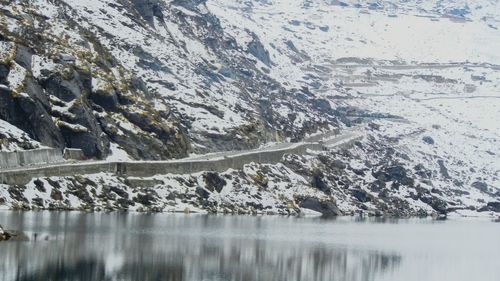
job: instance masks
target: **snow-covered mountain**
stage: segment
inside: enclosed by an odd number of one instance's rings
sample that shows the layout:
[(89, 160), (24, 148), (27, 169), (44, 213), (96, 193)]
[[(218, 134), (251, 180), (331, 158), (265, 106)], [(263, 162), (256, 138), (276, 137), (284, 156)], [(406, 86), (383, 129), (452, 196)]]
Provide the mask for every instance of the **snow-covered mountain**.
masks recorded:
[[(26, 119), (20, 110), (2, 114), (2, 118), (31, 133), (33, 137), (50, 146), (83, 148), (87, 156), (103, 158), (109, 154), (110, 142), (116, 144), (136, 159), (165, 159), (184, 156), (188, 153), (254, 147), (263, 142), (288, 138), (298, 139), (309, 133), (335, 125), (334, 114), (328, 109), (328, 102), (317, 98), (303, 89), (285, 88), (266, 74), (271, 66), (267, 53), (256, 35), (245, 45), (238, 45), (236, 39), (225, 33), (217, 17), (210, 13), (203, 1), (12, 1), (2, 9), (2, 16), (4, 40), (2, 44), (4, 65), (9, 64), (8, 79), (11, 91), (18, 96), (11, 103), (26, 107), (24, 100), (37, 95), (34, 106), (39, 113), (28, 124), (24, 123)], [(32, 129), (32, 124), (43, 124)], [(50, 130), (54, 135), (44, 136)]]
[[(90, 203), (80, 198), (75, 190), (110, 192), (105, 186), (119, 187), (134, 198), (135, 208), (177, 209), (189, 206), (211, 211), (236, 211), (271, 210), (278, 213), (294, 213), (307, 195), (336, 204), (342, 213), (368, 212), (373, 214), (404, 215), (456, 212), (465, 214), (500, 210), (500, 149), (500, 56), (497, 50), (500, 43), (500, 4), (496, 1), (380, 1), (190, 0), (185, 1), (139, 0), (24, 0), (12, 1), (0, 0), (0, 140), (1, 150), (31, 149), (42, 146), (82, 148), (87, 157), (103, 159), (117, 154), (133, 159), (168, 159), (209, 152), (253, 148), (269, 142), (298, 141), (311, 134), (354, 126), (367, 137), (350, 149), (286, 156), (280, 165), (251, 165), (241, 171), (229, 171), (220, 175), (206, 174), (177, 176), (168, 175), (146, 181), (148, 186), (133, 187), (124, 179), (110, 175), (89, 175), (90, 187), (82, 178), (33, 181), (26, 187), (30, 196), (16, 199), (7, 186), (0, 194), (8, 204), (44, 208), (60, 199), (47, 196), (54, 187), (76, 197), (62, 204), (69, 208), (88, 208)], [(101, 196), (92, 207), (109, 206), (109, 196)], [(144, 192), (155, 200), (144, 200)]]

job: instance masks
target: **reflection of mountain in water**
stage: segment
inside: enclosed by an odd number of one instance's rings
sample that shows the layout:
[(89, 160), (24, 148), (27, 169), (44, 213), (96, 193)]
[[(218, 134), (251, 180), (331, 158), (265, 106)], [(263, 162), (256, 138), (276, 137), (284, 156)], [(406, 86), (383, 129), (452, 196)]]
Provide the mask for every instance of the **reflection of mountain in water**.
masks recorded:
[(26, 281), (31, 280), (192, 280), (345, 280), (375, 280), (383, 271), (392, 270), (398, 266), (401, 260), (400, 256), (371, 251), (357, 251), (340, 248), (310, 247), (306, 245), (291, 245), (262, 241), (210, 241), (206, 239), (197, 240), (177, 238), (166, 241), (156, 239), (138, 241), (132, 245), (128, 239), (123, 239), (114, 243), (92, 244), (76, 241), (54, 245), (50, 242), (27, 243), (20, 245), (10, 244), (2, 250), (1, 257), (17, 261), (1, 272), (12, 278), (2, 280)]
[(101, 259), (89, 257), (73, 261), (61, 261), (49, 262), (43, 268), (39, 268), (30, 272), (17, 272), (14, 280), (19, 281), (37, 281), (41, 280), (76, 281), (91, 281), (98, 280), (100, 281), (123, 280), (185, 280), (182, 265), (178, 265), (158, 262), (141, 264), (139, 263), (126, 264), (118, 271), (111, 274), (107, 273), (106, 263)]
[[(120, 214), (102, 214), (25, 212), (11, 213), (3, 218), (0, 213), (0, 220), (17, 229), (39, 233), (36, 242), (12, 243), (0, 243), (0, 280), (75, 280), (79, 281), (110, 280), (236, 280), (276, 280), (280, 281), (309, 280), (348, 280), (374, 280), (385, 272), (391, 272), (401, 265), (400, 255), (360, 248), (341, 247), (330, 243), (344, 233), (334, 234), (338, 230), (347, 231), (341, 225), (328, 221), (308, 219), (304, 220), (279, 217), (195, 216)], [(357, 234), (346, 231), (348, 236)]]
[(39, 233), (36, 242), (12, 242), (0, 243), (0, 281), (49, 280), (86, 280), (93, 281), (130, 280), (249, 281), (253, 280), (264, 281), (324, 281), (371, 281), (390, 280), (399, 281), (444, 280), (441, 276), (448, 276), (447, 280), (466, 280), (497, 281), (500, 275), (498, 251), (491, 251), (500, 247), (498, 224), (477, 220), (387, 220), (339, 218), (330, 220), (258, 216), (224, 216), (148, 214), (95, 213), (91, 214), (69, 212), (0, 212), (0, 222), (10, 228), (24, 231), (34, 239), (33, 233)]

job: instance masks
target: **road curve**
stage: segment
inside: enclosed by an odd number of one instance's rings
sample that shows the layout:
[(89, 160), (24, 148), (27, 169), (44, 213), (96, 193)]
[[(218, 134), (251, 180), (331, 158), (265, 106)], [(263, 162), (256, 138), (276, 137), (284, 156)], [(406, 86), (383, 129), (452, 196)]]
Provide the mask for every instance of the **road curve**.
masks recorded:
[(72, 176), (78, 174), (112, 173), (123, 176), (142, 177), (148, 177), (161, 174), (187, 174), (204, 171), (216, 171), (221, 172), (231, 168), (238, 169), (252, 162), (270, 164), (280, 162), (284, 154), (305, 154), (309, 150), (323, 150), (348, 145), (354, 141), (359, 139), (363, 136), (353, 131), (347, 131), (337, 135), (330, 133), (315, 136), (298, 143), (280, 143), (272, 146), (252, 150), (223, 152), (197, 156), (178, 160), (158, 161), (90, 161), (57, 163), (48, 165), (25, 167), (0, 171), (0, 183), (12, 185), (16, 184), (20, 185), (28, 183), (31, 179), (39, 177), (66, 176)]

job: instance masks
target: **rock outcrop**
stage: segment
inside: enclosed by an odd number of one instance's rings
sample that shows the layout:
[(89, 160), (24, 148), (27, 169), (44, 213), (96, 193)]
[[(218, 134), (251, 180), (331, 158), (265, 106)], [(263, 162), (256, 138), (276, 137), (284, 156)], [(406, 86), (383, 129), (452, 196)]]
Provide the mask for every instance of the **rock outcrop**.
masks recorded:
[(33, 2), (23, 1), (9, 2), (2, 8), (1, 43), (4, 50), (0, 59), (0, 81), (5, 87), (0, 88), (0, 118), (28, 133), (31, 138), (45, 145), (57, 148), (81, 148), (88, 158), (106, 158), (118, 148), (134, 159), (166, 159), (186, 156), (190, 151), (199, 152), (252, 148), (264, 142), (284, 139), (301, 140), (306, 134), (337, 125), (337, 119), (328, 101), (318, 99), (306, 89), (287, 89), (268, 75), (268, 71), (257, 66), (256, 59), (268, 68), (272, 67), (270, 52), (254, 33), (251, 42), (243, 46), (231, 35), (226, 33), (219, 19), (208, 11), (205, 1), (194, 0), (169, 2), (157, 0), (97, 1), (88, 5), (73, 1), (54, 1), (38, 0)]

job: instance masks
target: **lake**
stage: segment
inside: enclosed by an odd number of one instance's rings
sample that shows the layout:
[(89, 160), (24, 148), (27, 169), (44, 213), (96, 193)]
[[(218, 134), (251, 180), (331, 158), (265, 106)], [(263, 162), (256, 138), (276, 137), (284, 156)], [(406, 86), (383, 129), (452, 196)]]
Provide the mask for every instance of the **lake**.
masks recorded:
[(188, 280), (192, 281), (263, 280), (291, 281), (296, 280), (336, 280), (353, 281), (362, 280), (425, 281), (467, 280), (500, 281), (500, 224), (484, 219), (451, 219), (444, 221), (435, 221), (428, 219), (385, 219), (345, 217), (334, 219), (282, 217), (276, 216), (222, 216), (171, 214), (47, 212), (22, 212), (0, 211), (0, 223), (6, 228), (25, 231), (32, 241), (26, 242), (0, 242), (0, 280)]

